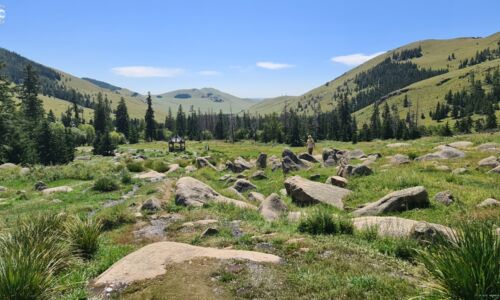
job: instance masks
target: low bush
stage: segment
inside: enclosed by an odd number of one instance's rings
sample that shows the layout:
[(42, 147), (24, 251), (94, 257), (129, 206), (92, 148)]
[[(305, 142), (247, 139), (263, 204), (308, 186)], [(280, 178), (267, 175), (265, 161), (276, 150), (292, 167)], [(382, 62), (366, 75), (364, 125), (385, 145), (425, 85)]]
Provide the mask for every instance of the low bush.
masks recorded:
[(315, 209), (313, 213), (307, 216), (301, 220), (298, 226), (298, 230), (301, 232), (307, 233), (315, 235), (324, 234), (335, 234), (339, 232), (339, 228), (332, 216), (331, 213), (321, 209)]
[(128, 163), (127, 164), (127, 169), (131, 172), (140, 172), (144, 171), (144, 166), (142, 162), (138, 161), (133, 161)]
[(99, 221), (96, 221), (90, 218), (83, 220), (78, 217), (74, 217), (66, 223), (66, 233), (70, 247), (74, 254), (84, 259), (91, 259), (97, 252), (99, 248), (99, 241), (101, 233), (101, 225)]
[(441, 294), (443, 298), (456, 299), (498, 299), (500, 291), (500, 236), (493, 231), (493, 226), (488, 222), (474, 220), (461, 223), (451, 239), (441, 238), (432, 246), (419, 252), (419, 258), (434, 279), (433, 289)]
[(112, 207), (106, 208), (102, 210), (97, 213), (96, 218), (102, 226), (102, 230), (110, 230), (124, 224), (129, 224), (135, 222), (135, 217), (128, 208), (124, 205), (117, 205)]
[(101, 177), (95, 181), (93, 188), (94, 190), (102, 192), (107, 192), (114, 191), (119, 189), (119, 186), (117, 182), (113, 179), (109, 177)]
[(121, 177), (121, 183), (124, 184), (128, 184), (132, 183), (132, 178), (129, 172), (125, 170), (122, 170)]

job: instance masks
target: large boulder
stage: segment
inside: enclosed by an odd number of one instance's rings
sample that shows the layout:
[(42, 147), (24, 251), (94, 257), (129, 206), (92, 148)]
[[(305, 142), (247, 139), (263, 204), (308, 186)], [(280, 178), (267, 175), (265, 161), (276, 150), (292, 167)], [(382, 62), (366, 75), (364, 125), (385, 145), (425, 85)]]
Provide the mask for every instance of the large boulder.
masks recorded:
[(347, 152), (347, 157), (350, 159), (359, 159), (367, 156), (365, 154), (363, 151), (359, 149), (354, 149), (356, 150), (351, 150)]
[(160, 173), (156, 171), (152, 170), (150, 171), (141, 173), (133, 176), (134, 179), (138, 179), (150, 182), (157, 182), (162, 180), (166, 178), (166, 176), (164, 173)]
[(230, 170), (235, 173), (240, 173), (244, 171), (252, 168), (253, 166), (252, 164), (241, 157), (237, 157), (234, 161), (235, 162), (227, 161), (226, 164), (226, 168)]
[(12, 163), (5, 163), (0, 165), (0, 169), (5, 169), (3, 170), (16, 168), (18, 167), (14, 164)]
[(65, 193), (72, 192), (73, 190), (71, 187), (67, 186), (61, 186), (52, 188), (47, 188), (41, 191), (45, 195), (49, 195), (55, 193)]
[(259, 211), (266, 221), (273, 221), (277, 219), (284, 213), (288, 210), (287, 206), (276, 193), (273, 193), (264, 200), (259, 207)]
[(487, 172), (487, 173), (491, 174), (495, 173), (496, 174), (500, 174), (500, 165), (496, 167)]
[(348, 180), (340, 176), (331, 176), (326, 179), (325, 184), (328, 184), (340, 187), (342, 187), (342, 188), (346, 186), (348, 182)]
[(302, 161), (301, 164), (299, 164), (295, 163), (290, 157), (286, 156), (287, 157), (284, 157), (281, 163), (281, 166), (284, 173), (288, 173), (292, 171), (297, 171), (302, 169), (305, 168), (305, 163), (304, 165)]
[(256, 192), (250, 192), (248, 195), (248, 199), (252, 201), (258, 202), (260, 203), (264, 201), (265, 200), (265, 196), (263, 194)]
[(251, 177), (253, 179), (258, 180), (267, 179), (267, 177), (264, 172), (265, 171), (259, 170), (255, 172), (254, 172)]
[(170, 174), (176, 172), (178, 170), (180, 170), (180, 165), (178, 164), (170, 164), (168, 167), (168, 172), (167, 170), (166, 174)]
[(281, 261), (280, 257), (270, 254), (251, 251), (222, 249), (201, 247), (182, 243), (170, 242), (165, 241), (150, 244), (145, 246), (121, 259), (100, 275), (97, 278), (93, 283), (94, 287), (103, 288), (107, 286), (125, 286), (134, 282), (150, 279), (163, 275), (167, 272), (166, 265), (177, 264), (187, 262), (197, 258), (210, 258), (222, 260), (234, 259), (237, 260), (245, 260), (260, 263), (278, 263)]
[(500, 165), (500, 160), (495, 156), (490, 156), (488, 157), (483, 159), (478, 162), (478, 166), (480, 167), (484, 167), (495, 168)]
[(175, 200), (177, 205), (200, 207), (206, 203), (213, 202), (233, 204), (236, 206), (243, 208), (257, 209), (256, 207), (245, 202), (233, 199), (223, 196), (204, 183), (191, 177), (182, 177), (177, 181), (175, 189)]
[(469, 148), (473, 146), (473, 143), (469, 141), (457, 141), (447, 144), (447, 146), (448, 146), (459, 149), (465, 149)]
[(196, 164), (197, 168), (201, 168), (208, 167), (217, 171), (217, 168), (211, 163), (209, 161), (207, 157), (197, 157), (196, 160)]
[(456, 158), (461, 158), (465, 157), (465, 153), (464, 152), (452, 147), (446, 146), (442, 146), (439, 150), (433, 153), (427, 154), (424, 155), (416, 158), (417, 161), (421, 161), (440, 160)]
[(289, 149), (285, 149), (282, 153), (282, 156), (283, 160), (288, 157), (292, 162), (301, 168), (306, 168), (306, 166), (304, 162), (300, 159)]
[(500, 144), (496, 143), (485, 143), (476, 147), (479, 151), (486, 152), (500, 153)]
[(443, 192), (438, 192), (434, 197), (436, 201), (443, 204), (447, 206), (453, 203), (454, 201), (454, 197), (450, 191), (441, 191)]
[(141, 210), (152, 211), (157, 211), (161, 210), (161, 201), (155, 198), (151, 198), (147, 200), (141, 205)]
[(256, 163), (258, 168), (265, 169), (267, 166), (267, 154), (265, 153), (260, 153), (257, 159)]
[(377, 230), (377, 234), (382, 237), (403, 238), (413, 238), (422, 239), (432, 235), (433, 238), (436, 233), (441, 234), (446, 237), (450, 238), (454, 232), (448, 227), (438, 224), (423, 222), (398, 217), (388, 216), (390, 217), (370, 216), (365, 217), (352, 218), (354, 228), (357, 230), (368, 230), (373, 229)]
[(397, 155), (392, 156), (390, 160), (390, 162), (391, 164), (396, 165), (407, 164), (411, 162), (411, 161), (407, 155), (399, 154), (395, 154)]
[(325, 203), (336, 207), (342, 210), (344, 207), (343, 199), (350, 194), (350, 190), (327, 184), (320, 183), (308, 180), (298, 176), (294, 176), (287, 179), (284, 183), (287, 193), (287, 194), (291, 196), (293, 202), (299, 205), (309, 205), (319, 203)]
[(318, 163), (319, 161), (313, 156), (308, 153), (300, 153), (298, 156), (299, 159), (307, 161), (313, 163)]
[(256, 189), (257, 187), (249, 181), (245, 179), (238, 179), (234, 184), (232, 187), (237, 191), (240, 193), (245, 192), (249, 190)]
[(373, 172), (372, 170), (369, 166), (361, 164), (359, 165), (354, 165), (356, 166), (351, 165), (341, 166), (338, 172), (339, 175), (345, 178), (345, 177), (352, 176), (367, 176), (372, 174)]
[(427, 208), (430, 204), (427, 191), (421, 186), (417, 186), (393, 192), (387, 195), (375, 202), (369, 203), (363, 207), (354, 211), (353, 215), (358, 216), (377, 215), (390, 212), (410, 210), (416, 208)]

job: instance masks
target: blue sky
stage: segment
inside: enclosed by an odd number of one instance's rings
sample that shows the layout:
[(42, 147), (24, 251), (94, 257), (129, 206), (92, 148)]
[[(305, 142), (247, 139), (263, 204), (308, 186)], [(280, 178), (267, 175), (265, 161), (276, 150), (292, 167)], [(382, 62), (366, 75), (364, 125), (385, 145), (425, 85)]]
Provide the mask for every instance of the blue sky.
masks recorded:
[(283, 95), (299, 95), (336, 77), (374, 54), (389, 50), (413, 41), (431, 38), (439, 39), (466, 36), (486, 36), (500, 30), (500, 1), (413, 1), (407, 6), (405, 1), (228, 0), (130, 1), (48, 1), (0, 0), (0, 46), (47, 65), (81, 77), (91, 77), (140, 92), (159, 93), (182, 88), (214, 87), (241, 97), (271, 97)]

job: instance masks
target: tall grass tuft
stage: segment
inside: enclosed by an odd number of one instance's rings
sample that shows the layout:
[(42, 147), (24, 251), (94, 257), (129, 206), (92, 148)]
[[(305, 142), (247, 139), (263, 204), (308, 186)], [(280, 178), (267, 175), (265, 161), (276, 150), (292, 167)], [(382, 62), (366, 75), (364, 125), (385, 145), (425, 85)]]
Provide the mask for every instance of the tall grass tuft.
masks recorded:
[(460, 224), (451, 239), (440, 238), (436, 245), (420, 252), (420, 259), (434, 279), (432, 288), (446, 298), (457, 299), (498, 299), (500, 292), (500, 236), (493, 231), (490, 223), (482, 221), (468, 221)]
[(40, 215), (26, 219), (20, 220), (13, 231), (0, 235), (0, 299), (50, 299), (55, 291), (56, 276), (70, 261), (70, 251), (61, 238), (63, 218), (52, 215)]
[(315, 209), (312, 213), (301, 220), (298, 226), (299, 231), (315, 235), (324, 234), (335, 234), (339, 232), (338, 224), (334, 220), (330, 212), (320, 209)]
[(90, 218), (83, 220), (78, 217), (75, 217), (66, 222), (66, 235), (71, 249), (74, 254), (84, 259), (88, 260), (94, 257), (99, 248), (101, 231), (102, 227), (100, 222)]

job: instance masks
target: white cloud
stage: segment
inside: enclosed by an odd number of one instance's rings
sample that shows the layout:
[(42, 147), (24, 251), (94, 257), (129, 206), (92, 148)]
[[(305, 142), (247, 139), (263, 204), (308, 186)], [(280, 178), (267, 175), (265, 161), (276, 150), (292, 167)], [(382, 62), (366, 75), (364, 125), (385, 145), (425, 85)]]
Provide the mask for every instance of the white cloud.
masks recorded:
[(112, 72), (118, 75), (129, 77), (143, 78), (152, 77), (176, 77), (183, 74), (185, 70), (178, 68), (164, 68), (145, 66), (127, 66), (123, 67), (116, 67), (111, 69)]
[(221, 75), (221, 73), (217, 71), (213, 70), (205, 70), (198, 72), (199, 75), (206, 76), (216, 76)]
[(0, 6), (0, 24), (4, 23), (4, 21), (6, 16), (6, 12), (5, 8), (4, 8)]
[(351, 54), (349, 55), (332, 57), (331, 60), (332, 62), (344, 64), (350, 66), (356, 66), (361, 64), (375, 57), (385, 53), (387, 51), (381, 51), (383, 52), (379, 52), (371, 54), (366, 55), (361, 53)]
[(271, 70), (276, 70), (294, 67), (294, 65), (283, 63), (265, 62), (257, 62), (256, 65), (258, 67)]

